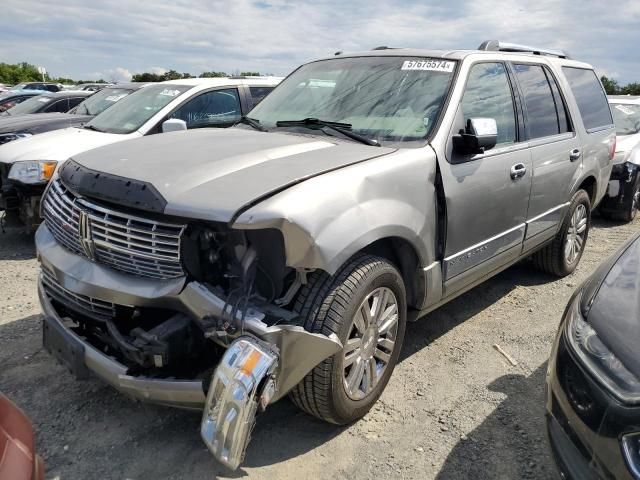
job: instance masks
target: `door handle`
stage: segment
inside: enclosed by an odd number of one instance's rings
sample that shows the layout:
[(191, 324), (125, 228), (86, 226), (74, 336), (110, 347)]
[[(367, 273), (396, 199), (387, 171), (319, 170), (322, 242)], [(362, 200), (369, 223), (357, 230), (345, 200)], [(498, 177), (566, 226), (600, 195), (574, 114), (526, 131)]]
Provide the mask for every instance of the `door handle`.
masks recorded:
[(570, 153), (569, 158), (571, 162), (578, 160), (581, 156), (581, 151), (577, 148), (576, 148), (570, 151)]
[(526, 167), (524, 164), (520, 163), (512, 166), (510, 170), (510, 175), (513, 180), (523, 177), (526, 173)]

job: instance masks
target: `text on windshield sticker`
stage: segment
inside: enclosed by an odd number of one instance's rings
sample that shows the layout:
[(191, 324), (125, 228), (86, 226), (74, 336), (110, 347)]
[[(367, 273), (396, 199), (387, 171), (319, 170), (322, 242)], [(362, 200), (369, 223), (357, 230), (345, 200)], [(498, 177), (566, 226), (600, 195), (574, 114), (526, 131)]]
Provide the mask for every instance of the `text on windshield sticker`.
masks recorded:
[(163, 95), (173, 97), (180, 95), (181, 91), (179, 90), (164, 89), (163, 91), (158, 94)]
[(105, 101), (114, 102), (116, 102), (128, 95), (126, 94), (119, 94), (115, 95), (112, 95), (105, 98)]
[(410, 60), (404, 61), (401, 70), (413, 70), (430, 71), (449, 72), (453, 72), (455, 66), (455, 62), (433, 59), (425, 59), (423, 60)]

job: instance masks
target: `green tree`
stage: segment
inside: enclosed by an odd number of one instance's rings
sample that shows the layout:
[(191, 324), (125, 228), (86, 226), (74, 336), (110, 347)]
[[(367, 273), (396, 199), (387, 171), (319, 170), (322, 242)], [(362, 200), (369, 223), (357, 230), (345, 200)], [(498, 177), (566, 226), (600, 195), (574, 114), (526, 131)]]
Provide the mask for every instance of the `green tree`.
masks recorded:
[(228, 74), (224, 72), (219, 72), (211, 71), (209, 72), (204, 72), (198, 76), (200, 77), (198, 78), (215, 78), (226, 77), (229, 75)]
[(132, 81), (135, 82), (160, 82), (164, 80), (163, 76), (161, 75), (156, 74), (147, 72), (139, 74), (134, 74), (132, 77)]
[(624, 95), (640, 95), (640, 83), (636, 82), (628, 84), (621, 88), (620, 93)]
[(607, 94), (610, 95), (615, 95), (620, 93), (620, 88), (617, 81), (613, 79), (609, 79), (609, 78), (603, 75), (601, 78), (601, 81), (604, 87)]

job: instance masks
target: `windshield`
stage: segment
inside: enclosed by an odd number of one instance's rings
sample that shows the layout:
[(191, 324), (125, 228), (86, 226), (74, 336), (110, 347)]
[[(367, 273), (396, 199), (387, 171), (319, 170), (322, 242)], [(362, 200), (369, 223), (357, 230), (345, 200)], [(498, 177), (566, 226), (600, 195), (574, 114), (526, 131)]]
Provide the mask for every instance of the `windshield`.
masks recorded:
[(611, 109), (616, 129), (616, 134), (621, 136), (635, 134), (640, 132), (640, 105), (632, 104), (612, 104)]
[[(452, 78), (456, 62), (438, 59), (395, 57), (360, 57), (356, 58), (339, 58), (311, 63), (303, 66), (292, 74), (268, 96), (250, 112), (249, 117), (259, 121), (263, 127), (270, 128), (278, 127), (275, 122), (311, 118), (351, 125), (351, 131), (384, 145), (423, 140), (430, 134), (445, 100)], [(333, 131), (324, 128), (325, 133), (335, 135)]]
[(46, 105), (50, 103), (53, 99), (52, 97), (45, 95), (38, 95), (40, 96), (33, 97), (7, 110), (5, 113), (12, 116), (19, 115), (27, 114), (36, 113), (44, 109)]
[(89, 122), (85, 127), (104, 132), (122, 134), (128, 134), (138, 129), (160, 110), (192, 87), (187, 85), (168, 85), (159, 84), (145, 87), (128, 96)]
[(81, 103), (73, 110), (69, 113), (80, 115), (88, 115), (95, 116), (99, 114), (133, 92), (131, 89), (117, 88), (110, 88), (99, 92), (89, 97)]

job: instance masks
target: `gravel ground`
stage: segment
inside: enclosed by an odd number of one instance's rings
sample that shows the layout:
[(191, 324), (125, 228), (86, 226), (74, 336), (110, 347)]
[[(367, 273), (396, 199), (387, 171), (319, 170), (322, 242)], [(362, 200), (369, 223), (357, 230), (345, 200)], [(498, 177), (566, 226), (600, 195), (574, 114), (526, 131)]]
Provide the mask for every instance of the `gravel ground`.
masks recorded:
[[(38, 270), (31, 236), (14, 233), (0, 234), (0, 390), (22, 406), (35, 423), (38, 449), (45, 460), (48, 479), (199, 479), (247, 477), (261, 479), (328, 478), (477, 479), (556, 478), (547, 447), (543, 424), (544, 401), (543, 390), (546, 362), (562, 311), (572, 292), (621, 243), (640, 228), (640, 220), (626, 226), (595, 219), (586, 250), (577, 272), (561, 281), (538, 272), (523, 264), (513, 267), (408, 327), (401, 361), (380, 401), (364, 419), (344, 429), (327, 425), (298, 411), (287, 399), (274, 405), (259, 419), (243, 467), (236, 472), (226, 471), (213, 460), (198, 437), (199, 414), (134, 403), (98, 381), (76, 381), (41, 348), (41, 319), (34, 286)], [(518, 362), (514, 368), (492, 345), (498, 344)]]

